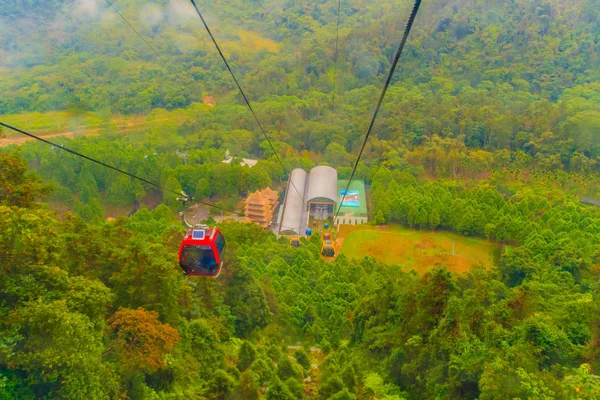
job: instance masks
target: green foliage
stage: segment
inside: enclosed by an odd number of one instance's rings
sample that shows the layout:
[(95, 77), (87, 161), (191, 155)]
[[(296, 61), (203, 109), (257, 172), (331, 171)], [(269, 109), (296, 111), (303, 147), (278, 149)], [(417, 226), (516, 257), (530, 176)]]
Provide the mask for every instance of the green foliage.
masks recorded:
[(113, 205), (118, 206), (127, 206), (133, 203), (133, 202), (137, 196), (136, 195), (134, 186), (129, 177), (123, 175), (119, 175), (115, 181), (110, 185), (106, 193), (105, 201)]
[(266, 392), (266, 400), (297, 400), (296, 396), (292, 393), (285, 383), (283, 383), (280, 379), (276, 378), (268, 388)]
[[(449, 230), (510, 245), (491, 270), (474, 269), (459, 276), (440, 267), (421, 277), (370, 259), (321, 261), (317, 234), (306, 246), (293, 250), (257, 225), (222, 223), (228, 243), (224, 273), (218, 280), (184, 279), (175, 259), (182, 230), (169, 207), (180, 208), (174, 195), (40, 143), (23, 144), (20, 153), (41, 178), (27, 171), (25, 161), (0, 151), (0, 398), (260, 398), (258, 388), (267, 385), (266, 399), (301, 399), (303, 370), (279, 350), (297, 341), (320, 345), (326, 357), (317, 393), (323, 399), (373, 398), (540, 399), (598, 398), (599, 394), (598, 263), (600, 215), (595, 208), (579, 204), (579, 196), (599, 197), (600, 103), (598, 43), (599, 9), (593, 0), (512, 2), (424, 3), (402, 58), (403, 71), (393, 81), (355, 177), (370, 182), (375, 224), (395, 222), (420, 229)], [(234, 208), (242, 193), (280, 184), (285, 173), (239, 99), (209, 41), (196, 41), (197, 21), (170, 3), (133, 0), (117, 6), (176, 70), (165, 67), (109, 9), (56, 0), (42, 3), (21, 0), (1, 3), (0, 12), (26, 28), (29, 41), (10, 24), (2, 27), (2, 68), (0, 112), (4, 121), (38, 133), (98, 134), (94, 137), (56, 138), (57, 143), (201, 200), (210, 198), (227, 208)], [(260, 1), (204, 4), (219, 24), (218, 36), (287, 170), (329, 163), (346, 179), (388, 67), (388, 56), (397, 43), (398, 16), (409, 9), (388, 2), (343, 4), (338, 88), (331, 87), (336, 9), (330, 3)], [(72, 208), (76, 215), (56, 215), (38, 201), (49, 193), (43, 181), (55, 187), (53, 201)], [(261, 159), (253, 168), (241, 167), (239, 156)], [(123, 215), (133, 208), (136, 215), (106, 223), (104, 216)], [(294, 356), (305, 369), (310, 360), (299, 350)], [(230, 164), (221, 163), (228, 148), (235, 158)], [(200, 104), (208, 94), (217, 105)], [(339, 93), (332, 111), (330, 93)]]
[[(330, 353), (323, 365), (319, 397), (345, 396), (359, 390), (381, 398), (402, 399), (406, 392), (422, 399), (441, 392), (457, 398), (506, 398), (568, 398), (576, 386), (589, 393), (593, 379), (554, 373), (559, 368), (576, 368), (581, 357), (589, 357), (592, 366), (598, 364), (594, 345), (600, 335), (594, 327), (592, 272), (579, 258), (594, 255), (594, 250), (575, 236), (559, 236), (546, 228), (542, 235), (527, 234), (524, 245), (502, 257), (498, 271), (474, 270), (460, 278), (440, 268), (421, 278), (367, 258), (359, 263), (341, 257), (327, 265), (318, 259), (318, 247), (293, 250), (256, 226), (231, 223), (223, 225), (233, 257), (223, 280), (183, 281), (174, 261), (178, 240), (169, 248), (163, 238), (173, 225), (174, 217), (166, 206), (141, 210), (130, 218), (95, 226), (71, 215), (60, 221), (41, 206), (31, 204), (31, 208), (2, 206), (0, 247), (10, 257), (2, 263), (4, 278), (0, 283), (4, 304), (2, 357), (12, 363), (1, 365), (4, 389), (27, 399), (46, 393), (47, 388), (83, 396), (89, 391), (147, 397), (182, 390), (190, 396), (241, 397), (243, 392), (253, 399), (259, 386), (271, 382), (266, 396), (298, 398), (302, 369), (274, 344), (266, 346), (255, 341), (254, 337), (274, 335), (267, 343), (284, 343), (276, 331), (281, 325), (323, 345)], [(522, 215), (543, 205), (548, 220), (535, 221), (556, 228), (554, 215), (579, 215), (568, 220), (587, 226), (597, 213), (566, 201), (553, 203), (517, 194), (510, 206)], [(110, 318), (110, 307), (141, 307), (158, 312), (145, 314)], [(493, 204), (507, 204), (494, 191), (474, 191), (473, 196)], [(131, 345), (123, 338), (130, 334), (145, 336), (146, 344)], [(44, 382), (23, 381), (24, 371), (38, 371)], [(55, 354), (60, 366), (47, 373), (46, 354)], [(70, 342), (70, 332), (87, 338), (83, 349)], [(232, 354), (232, 334), (249, 338)], [(381, 174), (373, 185), (392, 184), (396, 177)], [(90, 383), (83, 387), (71, 387), (63, 376)], [(41, 329), (53, 338), (50, 343), (40, 339)], [(243, 375), (231, 365), (237, 360), (244, 371)], [(335, 351), (326, 348), (327, 342), (336, 342)], [(65, 320), (76, 324), (65, 331)], [(461, 191), (461, 200), (472, 192)], [(562, 244), (556, 252), (551, 243)], [(269, 357), (278, 360), (276, 369)], [(295, 357), (302, 362), (302, 350)]]
[(358, 384), (358, 380), (357, 375), (353, 366), (349, 364), (344, 367), (343, 368), (341, 372), (341, 376), (345, 386), (352, 392), (354, 392)]
[(185, 349), (199, 364), (199, 369), (202, 373), (207, 374), (214, 370), (215, 367), (221, 366), (223, 358), (223, 351), (221, 348), (221, 343), (217, 333), (211, 327), (208, 320), (200, 319), (190, 320), (185, 329), (182, 329), (184, 337), (184, 343), (189, 345)]
[(269, 346), (268, 346), (266, 350), (266, 352), (270, 359), (274, 362), (280, 359), (282, 353), (279, 347), (273, 344)]
[(231, 308), (231, 312), (235, 319), (235, 325), (236, 333), (243, 337), (250, 335), (254, 329), (266, 326), (272, 316), (268, 306), (264, 292), (259, 284), (246, 268), (240, 268), (234, 272), (230, 284), (230, 289), (228, 290), (227, 303)]
[(336, 394), (345, 389), (344, 383), (341, 378), (337, 375), (332, 375), (326, 380), (322, 384), (319, 389), (319, 397), (323, 399), (328, 399), (332, 397)]
[(236, 388), (235, 398), (245, 400), (258, 400), (260, 397), (260, 393), (258, 388), (255, 382), (255, 378), (251, 371), (247, 371), (241, 374), (240, 383), (237, 389)]
[(270, 380), (273, 375), (274, 370), (275, 366), (270, 361), (260, 358), (253, 363), (251, 367), (251, 371), (257, 374), (259, 384), (265, 383)]
[(103, 210), (101, 205), (97, 197), (92, 197), (87, 204), (81, 203), (77, 198), (74, 202), (74, 211), (82, 218), (92, 223), (100, 223), (103, 219)]
[[(560, 269), (569, 272), (577, 281), (588, 272), (590, 263), (595, 253), (594, 247), (585, 243), (596, 241), (595, 229), (597, 213), (583, 206), (565, 194), (557, 197), (557, 192), (540, 193), (525, 187), (509, 196), (504, 194), (500, 185), (493, 189), (486, 181), (470, 185), (443, 180), (421, 184), (413, 182), (400, 184), (387, 168), (381, 167), (375, 175), (373, 181), (373, 198), (377, 212), (375, 222), (383, 216), (381, 202), (390, 210), (391, 220), (413, 227), (424, 228), (440, 227), (466, 235), (479, 236), (506, 243), (523, 245), (500, 259), (499, 266), (504, 281), (512, 287), (520, 284), (539, 268), (539, 260), (532, 255), (538, 255)], [(388, 206), (386, 198), (395, 198), (393, 207)], [(386, 197), (379, 198), (382, 190), (386, 190)]]
[(296, 399), (300, 400), (304, 399), (304, 391), (303, 384), (297, 379), (293, 378), (289, 378), (285, 380), (285, 384), (293, 395), (294, 395)]
[(209, 393), (216, 398), (223, 398), (232, 392), (236, 386), (236, 383), (233, 377), (232, 377), (225, 371), (221, 369), (217, 369), (214, 373), (210, 382), (209, 383)]
[(310, 367), (310, 359), (307, 352), (302, 348), (298, 348), (294, 353), (294, 357), (300, 366), (302, 366), (307, 371)]
[[(75, 5), (54, 1), (52, 10), (15, 1), (4, 7), (22, 25), (36, 19), (28, 33), (34, 40), (22, 40), (22, 33), (10, 25), (3, 29), (1, 50), (9, 54), (0, 89), (10, 94), (0, 105), (0, 112), (16, 125), (38, 130), (100, 131), (111, 139), (85, 139), (86, 143), (105, 142), (85, 149), (105, 161), (176, 186), (168, 177), (173, 170), (182, 189), (200, 199), (213, 194), (230, 196), (281, 180), (283, 171), (272, 158), (272, 151), (238, 101), (236, 89), (222, 72), (222, 62), (209, 42), (186, 43), (195, 28), (193, 18), (184, 18), (169, 5), (131, 1), (120, 10), (134, 26), (142, 26), (141, 35), (172, 65), (186, 66), (180, 71), (165, 67), (160, 59), (132, 33), (127, 25), (107, 8), (88, 15)], [(414, 29), (402, 62), (405, 73), (393, 81), (384, 101), (386, 112), (379, 115), (377, 141), (365, 155), (358, 176), (367, 177), (369, 167), (382, 165), (409, 173), (426, 171), (436, 176), (477, 178), (488, 171), (509, 167), (553, 173), (562, 169), (584, 175), (597, 171), (599, 102), (597, 34), (598, 8), (593, 0), (569, 2), (538, 1), (494, 4), (478, 1), (457, 8), (450, 4), (431, 5), (421, 11), (427, 15)], [(255, 107), (288, 169), (326, 162), (339, 167), (343, 176), (353, 162), (350, 155), (360, 142), (378, 90), (387, 72), (387, 58), (397, 43), (392, 27), (399, 19), (388, 0), (378, 8), (359, 2), (342, 16), (342, 43), (359, 31), (365, 40), (346, 45), (339, 62), (339, 88), (330, 87), (334, 65), (331, 44), (337, 10), (321, 2), (305, 10), (300, 3), (279, 7), (271, 0), (206, 8), (224, 23), (219, 26), (229, 57), (245, 66), (235, 71), (252, 97)], [(48, 149), (26, 158), (44, 174), (73, 189), (81, 171), (76, 162)], [(117, 193), (140, 200), (142, 191), (117, 182), (112, 172), (93, 170), (99, 192), (108, 195), (108, 202), (126, 202)], [(220, 163), (227, 148), (237, 155), (264, 158), (254, 169)], [(133, 137), (127, 145), (113, 139), (124, 132)], [(339, 95), (332, 111), (330, 93), (334, 88)], [(52, 23), (62, 14), (74, 16), (60, 24)], [(45, 46), (54, 37), (61, 37), (61, 44)], [(149, 22), (147, 14), (163, 16)], [(143, 157), (158, 150), (160, 156)]]
[(557, 363), (563, 364), (568, 360), (572, 345), (567, 336), (563, 331), (536, 318), (531, 318), (526, 320), (523, 326), (524, 332), (524, 339), (534, 345), (540, 352), (540, 358), (544, 366), (549, 367)]
[(343, 390), (335, 394), (328, 399), (329, 400), (353, 400), (357, 399), (355, 395), (349, 392), (347, 388), (344, 388)]
[(239, 351), (238, 356), (237, 368), (242, 372), (246, 370), (254, 361), (256, 357), (256, 351), (253, 346), (249, 343), (245, 341), (242, 344)]
[(382, 211), (380, 210), (378, 210), (375, 215), (374, 223), (378, 225), (385, 224), (386, 221)]
[(568, 371), (567, 375), (566, 375), (561, 388), (564, 394), (563, 396), (567, 398), (575, 396), (579, 396), (583, 398), (589, 397), (590, 398), (600, 395), (600, 383), (598, 382), (597, 375), (590, 374), (589, 364), (582, 364), (579, 368)]
[(364, 382), (365, 389), (366, 393), (370, 394), (372, 396), (381, 396), (384, 391), (384, 383), (382, 378), (376, 373), (372, 373), (367, 375)]
[(38, 197), (48, 194), (49, 190), (47, 186), (42, 185), (38, 177), (27, 173), (27, 165), (21, 158), (13, 156), (0, 152), (0, 204), (8, 206), (31, 207)]
[(296, 379), (300, 379), (303, 375), (301, 370), (297, 363), (296, 363), (291, 359), (287, 356), (282, 356), (277, 365), (277, 374), (279, 378), (283, 381), (285, 381), (290, 378)]
[(39, 393), (50, 393), (57, 398), (99, 398), (108, 396), (115, 391), (115, 380), (104, 380), (106, 366), (102, 362), (102, 343), (101, 334), (95, 330), (92, 322), (85, 315), (70, 311), (66, 301), (60, 300), (45, 304), (41, 301), (28, 302), (16, 310), (12, 323), (14, 328), (11, 337), (5, 337), (11, 345), (3, 350), (3, 357), (13, 370), (30, 375), (27, 385)]

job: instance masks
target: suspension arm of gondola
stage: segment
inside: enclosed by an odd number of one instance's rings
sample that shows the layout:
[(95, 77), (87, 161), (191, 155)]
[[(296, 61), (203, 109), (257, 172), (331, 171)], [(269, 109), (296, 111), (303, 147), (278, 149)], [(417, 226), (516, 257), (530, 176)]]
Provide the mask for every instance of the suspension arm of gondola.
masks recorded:
[(185, 219), (185, 213), (183, 211), (179, 213), (182, 219), (183, 224), (188, 228), (192, 228), (193, 226), (187, 222), (186, 217)]

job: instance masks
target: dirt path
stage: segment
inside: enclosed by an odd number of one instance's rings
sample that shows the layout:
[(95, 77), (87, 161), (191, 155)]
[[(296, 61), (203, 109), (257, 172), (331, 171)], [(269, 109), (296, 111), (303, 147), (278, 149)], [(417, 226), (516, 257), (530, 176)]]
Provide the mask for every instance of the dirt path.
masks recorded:
[[(0, 139), (0, 147), (3, 147), (15, 144), (16, 145), (21, 145), (26, 142), (36, 140), (26, 136), (21, 137), (16, 137), (4, 138)], [(65, 132), (49, 134), (39, 136), (45, 139), (48, 139), (61, 136), (64, 137), (73, 138), (75, 135), (75, 133), (70, 131), (65, 131)], [(82, 135), (93, 135), (94, 133), (91, 129)], [(99, 131), (99, 129), (95, 129), (94, 131)]]
[[(291, 350), (296, 350), (302, 348), (302, 346), (298, 345), (288, 345), (288, 349)], [(311, 346), (310, 349), (311, 352), (321, 353), (321, 349), (313, 346)]]
[[(30, 132), (42, 138), (47, 139), (58, 137), (65, 137), (70, 138), (82, 136), (98, 136), (102, 128), (88, 128), (84, 126), (79, 127), (77, 132), (66, 130), (62, 130), (58, 131), (54, 130), (48, 130), (36, 132)], [(146, 120), (147, 116), (137, 116), (128, 121), (118, 120), (113, 120), (112, 123), (117, 126), (117, 130), (122, 134), (125, 134), (147, 124)], [(3, 147), (11, 145), (21, 145), (29, 141), (36, 140), (32, 138), (15, 133), (7, 138), (0, 138), (0, 147)], [(153, 123), (166, 121), (168, 118), (153, 120)], [(12, 132), (10, 129), (5, 129), (4, 133), (8, 133)]]

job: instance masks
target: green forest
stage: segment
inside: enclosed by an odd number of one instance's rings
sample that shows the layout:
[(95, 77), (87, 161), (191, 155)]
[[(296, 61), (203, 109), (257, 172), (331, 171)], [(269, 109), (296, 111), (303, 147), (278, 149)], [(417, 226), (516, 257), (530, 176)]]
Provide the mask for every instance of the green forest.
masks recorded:
[[(181, 0), (13, 0), (0, 3), (0, 121), (45, 137), (57, 145), (18, 141), (18, 133), (0, 129), (0, 399), (246, 399), (251, 400), (600, 399), (600, 207), (588, 203), (600, 202), (600, 0), (439, 0), (423, 2), (355, 175), (369, 187), (370, 223), (424, 231), (447, 231), (500, 244), (494, 267), (474, 264), (467, 273), (454, 273), (441, 263), (423, 276), (400, 265), (386, 265), (369, 256), (353, 260), (342, 254), (329, 262), (322, 259), (319, 234), (303, 240), (300, 248), (253, 223), (218, 222), (227, 243), (223, 271), (217, 279), (183, 276), (176, 255), (185, 230), (177, 214), (181, 206), (174, 191), (240, 213), (239, 199), (256, 189), (284, 187), (290, 170), (330, 164), (342, 179), (349, 178), (413, 3), (409, 2), (340, 0), (338, 58), (335, 53), (338, 3), (330, 0), (273, 0), (197, 1), (274, 147), (265, 139), (189, 1)], [(161, 185), (163, 190), (61, 150), (63, 146)], [(253, 168), (239, 165), (241, 156), (259, 160)], [(227, 150), (235, 159), (222, 164)]]

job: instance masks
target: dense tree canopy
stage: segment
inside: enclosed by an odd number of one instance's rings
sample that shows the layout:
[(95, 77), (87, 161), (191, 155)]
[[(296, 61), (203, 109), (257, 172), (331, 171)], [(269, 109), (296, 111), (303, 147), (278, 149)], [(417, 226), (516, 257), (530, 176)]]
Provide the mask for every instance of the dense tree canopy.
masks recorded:
[[(172, 194), (62, 151), (62, 145), (161, 185), (233, 211), (246, 193), (269, 186), (283, 188), (287, 170), (327, 164), (337, 168), (340, 179), (349, 177), (410, 5), (390, 1), (342, 0), (337, 81), (333, 87), (336, 2), (265, 0), (198, 2), (255, 107), (277, 155), (261, 133), (187, 2), (134, 0), (112, 2), (162, 57), (158, 58), (102, 0), (19, 0), (0, 3), (0, 120), (42, 134), (67, 133), (52, 139), (58, 146), (30, 142), (0, 150), (0, 399), (385, 399), (549, 399), (600, 398), (599, 208), (593, 205), (600, 197), (600, 9), (597, 0), (425, 1), (354, 177), (367, 182), (371, 219), (377, 224), (400, 224), (416, 230), (446, 230), (503, 244), (493, 266), (456, 274), (440, 264), (422, 276), (399, 265), (385, 265), (370, 257), (325, 262), (320, 256), (321, 240), (316, 234), (297, 249), (255, 224), (219, 222), (228, 243), (224, 269), (219, 279), (187, 278), (177, 264), (177, 249), (184, 230), (172, 211), (180, 206)], [(16, 139), (11, 130), (0, 130), (0, 146)], [(243, 165), (241, 157), (259, 159), (254, 167)], [(223, 164), (227, 149), (234, 158)]]
[[(300, 350), (281, 352), (281, 346), (297, 340), (319, 346), (325, 357), (319, 366), (318, 390), (312, 394), (320, 398), (432, 398), (437, 396), (490, 399), (512, 397), (570, 399), (575, 391), (593, 397), (600, 391), (594, 371), (599, 368), (596, 281), (594, 234), (585, 232), (600, 216), (600, 211), (561, 198), (549, 201), (540, 194), (517, 192), (508, 199), (493, 188), (467, 188), (440, 182), (418, 185), (403, 173), (395, 174), (382, 167), (373, 180), (374, 194), (387, 180), (387, 191), (395, 187), (413, 191), (415, 197), (436, 190), (435, 198), (467, 202), (472, 208), (474, 234), (480, 234), (476, 207), (509, 210), (511, 239), (517, 247), (501, 256), (497, 268), (488, 270), (477, 267), (460, 277), (442, 267), (422, 276), (368, 258), (350, 261), (342, 255), (329, 264), (319, 258), (319, 245), (310, 242), (296, 250), (253, 224), (226, 223), (221, 226), (232, 252), (219, 280), (184, 279), (176, 263), (177, 243), (167, 237), (177, 223), (172, 213), (163, 206), (111, 222), (89, 224), (71, 214), (58, 218), (42, 204), (2, 205), (0, 246), (3, 250), (1, 292), (2, 297), (1, 395), (8, 398), (112, 398), (125, 395), (134, 398), (148, 398), (160, 393), (181, 393), (181, 397), (234, 398), (258, 398), (260, 387), (266, 387), (266, 398), (302, 398), (302, 383), (317, 353)], [(32, 175), (21, 175), (17, 180), (3, 182), (1, 190), (31, 190)], [(454, 217), (442, 206), (439, 213), (442, 226), (455, 230)], [(504, 215), (498, 210), (499, 216), (488, 223), (497, 227), (482, 229), (497, 233)], [(8, 164), (17, 165), (23, 161), (5, 154)], [(565, 231), (549, 226), (571, 224)], [(401, 212), (390, 218), (409, 218)], [(37, 238), (33, 243), (20, 238)]]

